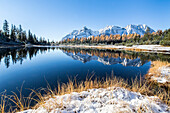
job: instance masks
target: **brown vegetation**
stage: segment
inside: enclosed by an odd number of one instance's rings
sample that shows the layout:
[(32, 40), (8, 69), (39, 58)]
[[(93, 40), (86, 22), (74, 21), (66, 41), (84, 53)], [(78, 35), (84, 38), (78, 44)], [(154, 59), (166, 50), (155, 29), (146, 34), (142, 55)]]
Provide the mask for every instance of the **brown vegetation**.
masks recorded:
[[(69, 82), (65, 84), (64, 83), (62, 84), (58, 83), (58, 85), (56, 89), (52, 90), (49, 84), (47, 82), (47, 88), (40, 89), (36, 90), (31, 89), (31, 92), (29, 96), (28, 97), (24, 97), (22, 94), (22, 89), (19, 91), (21, 95), (17, 96), (16, 93), (13, 93), (13, 95), (3, 95), (1, 96), (2, 100), (0, 104), (0, 109), (1, 113), (4, 113), (5, 106), (8, 105), (8, 104), (5, 105), (5, 101), (2, 101), (7, 99), (12, 102), (16, 105), (15, 108), (17, 109), (9, 109), (10, 112), (22, 111), (23, 110), (31, 108), (30, 105), (33, 101), (37, 103), (33, 108), (36, 108), (40, 106), (40, 105), (44, 105), (45, 101), (50, 98), (52, 98), (57, 95), (61, 95), (68, 94), (72, 92), (79, 92), (84, 91), (88, 89), (97, 88), (119, 87), (121, 87), (129, 90), (130, 91), (139, 92), (144, 95), (155, 96), (159, 97), (162, 101), (169, 105), (170, 105), (170, 101), (169, 88), (167, 89), (165, 89), (158, 85), (153, 84), (155, 83), (150, 83), (144, 80), (144, 82), (142, 79), (138, 80), (137, 79), (133, 80), (132, 79), (130, 85), (129, 82), (126, 80), (112, 76), (113, 77), (108, 78), (107, 76), (106, 79), (94, 79), (93, 81), (91, 76), (88, 80), (88, 78), (84, 81), (78, 83), (77, 84), (76, 79), (71, 80), (70, 78), (69, 81)], [(44, 96), (41, 91), (46, 92)]]
[(153, 61), (152, 64), (152, 68), (150, 68), (149, 73), (154, 74), (159, 76), (161, 74), (159, 68), (163, 67), (164, 66), (170, 66), (170, 63), (166, 61), (162, 62), (163, 61)]
[[(170, 67), (170, 63), (166, 61), (154, 61), (152, 62), (152, 66), (149, 71), (150, 72), (146, 75), (146, 79), (147, 78), (152, 81), (156, 82), (158, 81), (153, 80), (152, 77), (161, 77), (162, 76), (161, 71), (161, 69), (166, 67)], [(169, 81), (168, 83), (164, 84), (165, 86), (170, 87)], [(168, 80), (169, 77), (170, 79), (170, 75), (168, 75), (164, 77)]]

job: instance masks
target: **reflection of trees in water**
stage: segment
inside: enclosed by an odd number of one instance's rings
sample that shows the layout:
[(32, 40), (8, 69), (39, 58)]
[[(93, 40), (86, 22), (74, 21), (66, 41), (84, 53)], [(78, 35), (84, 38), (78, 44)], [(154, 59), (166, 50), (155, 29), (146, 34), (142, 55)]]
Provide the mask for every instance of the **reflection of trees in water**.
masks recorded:
[[(23, 63), (24, 59), (27, 59), (29, 57), (30, 60), (39, 53), (43, 54), (44, 53), (48, 50), (53, 49), (51, 50), (55, 50), (55, 47), (51, 48), (52, 47), (31, 47), (29, 48), (4, 48), (0, 49), (0, 62), (1, 62), (3, 58), (4, 60), (5, 66), (8, 68), (10, 66), (10, 62), (13, 62), (11, 63), (16, 64), (18, 61), (21, 65)], [(11, 60), (13, 61), (10, 61)]]
[(6, 55), (4, 59), (4, 60), (6, 67), (9, 67), (10, 61), (9, 62), (10, 58), (10, 55)]
[(132, 51), (118, 50), (110, 50), (106, 49), (108, 50), (101, 49), (103, 50), (97, 49), (93, 49), (77, 48), (67, 48), (61, 47), (60, 49), (64, 51), (64, 52), (68, 52), (75, 53), (75, 54), (79, 53), (83, 55), (88, 54), (92, 56), (97, 56), (103, 58), (103, 57), (114, 58), (118, 58), (118, 57), (130, 59), (135, 59), (139, 57), (140, 57), (141, 61), (151, 60), (152, 61), (158, 60), (162, 61), (166, 61), (170, 62), (170, 55), (168, 54), (159, 53), (155, 53), (139, 52)]
[[(84, 55), (88, 54), (88, 55), (101, 57), (101, 58), (105, 57), (112, 58), (118, 58), (118, 57), (130, 59), (135, 59), (139, 57), (140, 57), (141, 61), (151, 60), (153, 61), (157, 60), (166, 61), (170, 62), (170, 55), (166, 54), (156, 53), (147, 53), (141, 52), (127, 51), (121, 50), (123, 51), (117, 50), (108, 50), (90, 49), (72, 48), (59, 48), (62, 50), (66, 52), (76, 53), (74, 54), (80, 53)], [(27, 59), (29, 57), (30, 60), (35, 56), (40, 53), (42, 54), (46, 52), (47, 51), (54, 50), (57, 48), (53, 47), (31, 47), (27, 48), (1, 48), (0, 51), (0, 62), (4, 59), (5, 66), (8, 68), (9, 67), (11, 62), (14, 64), (16, 64), (18, 61), (21, 65), (23, 63), (24, 59)]]

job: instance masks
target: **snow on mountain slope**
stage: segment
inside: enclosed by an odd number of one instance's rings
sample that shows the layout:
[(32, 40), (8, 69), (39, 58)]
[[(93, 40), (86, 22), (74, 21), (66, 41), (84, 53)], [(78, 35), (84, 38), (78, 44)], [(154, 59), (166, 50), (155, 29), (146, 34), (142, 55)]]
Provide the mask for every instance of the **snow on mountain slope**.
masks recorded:
[(118, 26), (108, 26), (103, 29), (100, 29), (99, 31), (100, 35), (107, 35), (114, 34), (112, 35), (118, 34), (123, 35), (121, 34), (126, 34), (126, 29), (124, 28), (122, 28)]
[(84, 55), (79, 53), (75, 54), (75, 53), (68, 52), (64, 52), (64, 51), (62, 52), (69, 56), (73, 58), (74, 60), (78, 60), (83, 62), (84, 63), (85, 63), (92, 60), (97, 60), (98, 58), (99, 57), (88, 55), (89, 54), (84, 54)]
[(107, 35), (114, 34), (112, 35), (119, 34), (121, 35), (126, 34), (132, 34), (136, 33), (142, 35), (144, 35), (146, 32), (148, 28), (150, 33), (154, 32), (155, 31), (148, 26), (144, 24), (142, 25), (135, 25), (129, 24), (131, 25), (128, 25), (124, 28), (117, 26), (108, 26), (103, 29), (101, 29), (98, 31), (94, 31), (90, 29), (89, 29), (86, 27), (84, 27), (80, 30), (73, 30), (73, 32), (70, 32), (72, 33), (66, 35), (66, 36), (62, 38), (62, 40), (66, 39), (79, 38), (77, 39), (84, 37), (96, 36), (101, 35)]
[(88, 27), (84, 27), (80, 30), (72, 30), (74, 31), (64, 37), (63, 36), (62, 40), (66, 39), (79, 38), (77, 39), (84, 37), (95, 36), (99, 35), (99, 32), (97, 31), (91, 31), (93, 30), (86, 28)]
[(142, 25), (134, 25), (130, 24), (132, 25), (127, 25), (125, 28), (127, 33), (125, 34), (131, 34), (136, 33), (142, 35), (146, 34), (144, 33), (148, 31), (147, 30), (148, 28), (150, 33), (154, 32), (155, 31), (148, 26), (144, 24)]
[(99, 32), (100, 36), (102, 34), (107, 35), (114, 34), (112, 35), (119, 34), (121, 35), (126, 34), (132, 34), (136, 33), (142, 35), (144, 35), (147, 31), (148, 28), (150, 33), (154, 32), (155, 31), (148, 26), (144, 24), (142, 25), (135, 25), (129, 24), (131, 25), (128, 25), (124, 28), (122, 28), (118, 26), (108, 26), (103, 29), (100, 29)]

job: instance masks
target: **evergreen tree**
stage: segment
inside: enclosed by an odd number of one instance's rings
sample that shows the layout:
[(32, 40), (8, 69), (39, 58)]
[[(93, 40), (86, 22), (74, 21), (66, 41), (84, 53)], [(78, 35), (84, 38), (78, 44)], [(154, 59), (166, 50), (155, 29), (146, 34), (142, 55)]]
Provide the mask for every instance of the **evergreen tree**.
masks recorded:
[(21, 41), (26, 42), (27, 40), (26, 31), (24, 31), (23, 30), (22, 35)]
[(22, 41), (23, 37), (21, 36), (23, 36), (22, 29), (21, 25), (19, 25), (18, 33), (17, 36), (18, 40)]
[(50, 45), (50, 43), (49, 38), (47, 44)]
[(38, 41), (35, 34), (34, 33), (33, 39), (34, 43), (37, 43)]
[(19, 27), (19, 32), (22, 32), (22, 28), (20, 24)]
[(14, 24), (14, 28), (13, 28), (16, 36), (17, 33), (17, 29), (15, 25)]
[(33, 43), (34, 43), (33, 37), (31, 32), (30, 31), (29, 29), (28, 34), (28, 42)]
[(9, 35), (9, 26), (7, 20), (5, 20), (3, 26), (4, 35), (8, 37)]
[(42, 43), (43, 41), (41, 36), (39, 42)]
[(11, 28), (11, 30), (10, 39), (14, 41), (16, 40), (16, 37), (14, 27), (12, 23)]

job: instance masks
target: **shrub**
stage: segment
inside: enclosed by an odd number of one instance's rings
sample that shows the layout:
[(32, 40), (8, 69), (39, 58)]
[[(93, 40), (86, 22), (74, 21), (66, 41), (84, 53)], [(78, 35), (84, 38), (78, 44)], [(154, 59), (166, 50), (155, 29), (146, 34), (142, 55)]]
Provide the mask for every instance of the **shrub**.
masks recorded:
[(133, 45), (133, 43), (130, 43), (125, 45), (128, 47), (132, 47)]
[(118, 43), (113, 44), (116, 46), (117, 46), (120, 44)]
[(170, 40), (162, 40), (160, 43), (161, 45), (166, 46), (170, 46)]

